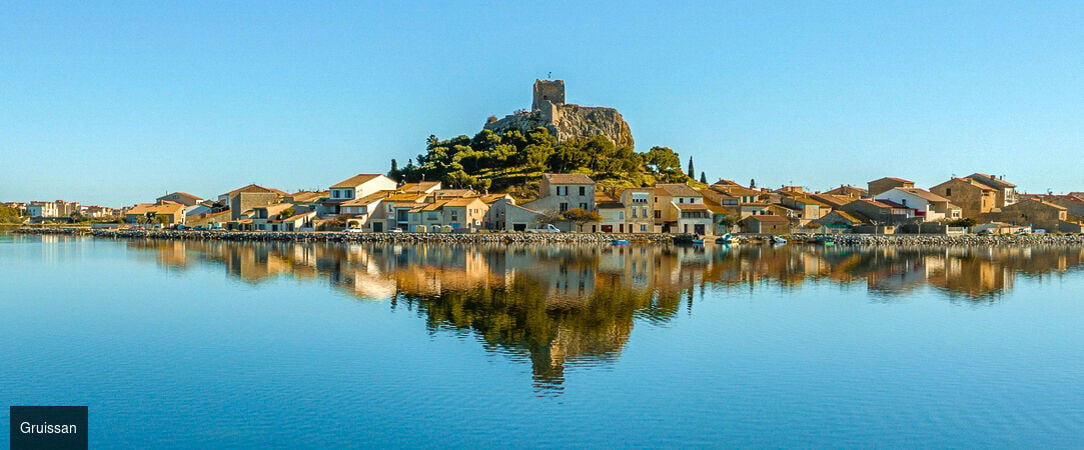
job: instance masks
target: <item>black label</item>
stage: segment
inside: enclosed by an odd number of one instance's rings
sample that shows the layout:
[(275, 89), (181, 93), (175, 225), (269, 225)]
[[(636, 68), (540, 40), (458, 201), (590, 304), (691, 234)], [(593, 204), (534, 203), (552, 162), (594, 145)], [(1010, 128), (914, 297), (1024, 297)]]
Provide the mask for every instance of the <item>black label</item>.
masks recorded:
[(11, 450), (36, 449), (88, 449), (88, 406), (10, 406), (10, 446)]

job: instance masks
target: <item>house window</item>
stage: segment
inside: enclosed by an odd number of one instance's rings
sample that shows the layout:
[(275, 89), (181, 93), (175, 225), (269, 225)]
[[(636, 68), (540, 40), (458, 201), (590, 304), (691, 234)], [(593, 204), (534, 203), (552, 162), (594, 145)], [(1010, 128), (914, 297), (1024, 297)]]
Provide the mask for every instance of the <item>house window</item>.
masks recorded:
[(563, 187), (564, 186), (558, 186), (556, 189), (557, 195), (567, 195), (567, 186)]
[(647, 224), (640, 224), (640, 231), (642, 232), (646, 232), (647, 230)]
[(333, 190), (332, 193), (332, 198), (340, 198), (340, 191), (336, 190)]
[(586, 195), (586, 187), (582, 186), (580, 186), (579, 189), (579, 195), (582, 196)]
[(952, 194), (952, 192), (951, 188), (946, 188), (946, 196), (951, 196)]
[(580, 203), (579, 206), (579, 208), (584, 210), (588, 210), (588, 208), (587, 203)]
[(452, 212), (451, 217), (451, 221), (453, 222), (457, 222), (459, 221), (457, 212)]
[(642, 217), (647, 218), (648, 216), (648, 207), (646, 206), (642, 206)]
[(637, 208), (635, 207), (633, 207), (631, 211), (632, 213), (631, 217), (633, 218), (637, 218)]
[(559, 206), (559, 210), (560, 212), (564, 212), (568, 210), (568, 203), (560, 203)]
[(438, 213), (434, 211), (432, 211), (427, 213), (427, 220), (433, 221), (438, 220)]

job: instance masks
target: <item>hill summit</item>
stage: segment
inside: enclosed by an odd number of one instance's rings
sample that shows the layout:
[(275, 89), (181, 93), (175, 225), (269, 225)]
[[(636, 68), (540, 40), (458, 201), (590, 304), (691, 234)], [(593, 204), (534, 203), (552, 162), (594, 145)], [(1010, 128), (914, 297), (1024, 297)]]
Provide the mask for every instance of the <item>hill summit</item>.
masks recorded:
[(616, 109), (605, 107), (587, 107), (565, 103), (565, 86), (563, 80), (535, 80), (533, 87), (533, 99), (531, 109), (519, 111), (497, 120), (490, 119), (483, 128), (500, 133), (511, 130), (527, 133), (539, 127), (547, 128), (557, 139), (558, 143), (597, 136), (605, 136), (617, 147), (635, 148), (630, 128)]

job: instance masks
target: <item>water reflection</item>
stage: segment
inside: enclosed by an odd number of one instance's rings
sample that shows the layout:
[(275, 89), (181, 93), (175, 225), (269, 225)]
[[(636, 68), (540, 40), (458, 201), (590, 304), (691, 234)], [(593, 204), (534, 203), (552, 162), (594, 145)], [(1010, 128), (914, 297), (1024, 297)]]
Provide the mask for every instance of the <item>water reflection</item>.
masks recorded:
[(1043, 277), (1080, 269), (1084, 254), (1082, 247), (827, 248), (808, 246), (652, 247), (395, 245), (283, 243), (232, 243), (212, 241), (146, 241), (125, 242), (139, 257), (176, 271), (208, 264), (222, 265), (230, 276), (251, 284), (282, 276), (304, 279), (325, 279), (340, 290), (365, 301), (388, 301), (391, 307), (417, 311), (432, 332), (450, 332), (476, 336), (488, 350), (531, 362), (536, 386), (549, 390), (562, 388), (565, 367), (577, 364), (604, 364), (617, 356), (627, 344), (635, 319), (665, 324), (685, 306), (691, 309), (693, 293), (705, 289), (755, 289), (774, 286), (800, 290), (805, 283), (834, 283), (867, 288), (874, 300), (890, 302), (909, 298), (908, 293), (927, 288), (950, 300), (992, 305), (1013, 286), (1017, 276)]

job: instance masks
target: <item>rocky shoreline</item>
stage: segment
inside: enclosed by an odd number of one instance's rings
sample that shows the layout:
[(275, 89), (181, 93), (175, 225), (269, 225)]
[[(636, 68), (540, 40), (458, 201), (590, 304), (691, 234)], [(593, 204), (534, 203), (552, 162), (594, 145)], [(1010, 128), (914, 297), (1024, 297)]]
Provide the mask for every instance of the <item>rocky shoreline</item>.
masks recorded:
[[(249, 232), (142, 230), (113, 230), (57, 227), (53, 228), (19, 228), (14, 233), (27, 234), (86, 235), (100, 238), (131, 239), (261, 241), (365, 242), (450, 243), (610, 243), (614, 240), (627, 240), (632, 243), (647, 244), (673, 244), (674, 235), (666, 234), (574, 233), (358, 233), (332, 232)], [(795, 235), (789, 241), (794, 244), (830, 244), (840, 246), (987, 246), (1054, 245), (1084, 245), (1084, 235), (1048, 235), (852, 235)], [(766, 242), (763, 236), (742, 235), (737, 238), (744, 243)], [(714, 245), (714, 237), (705, 237), (707, 245)]]

